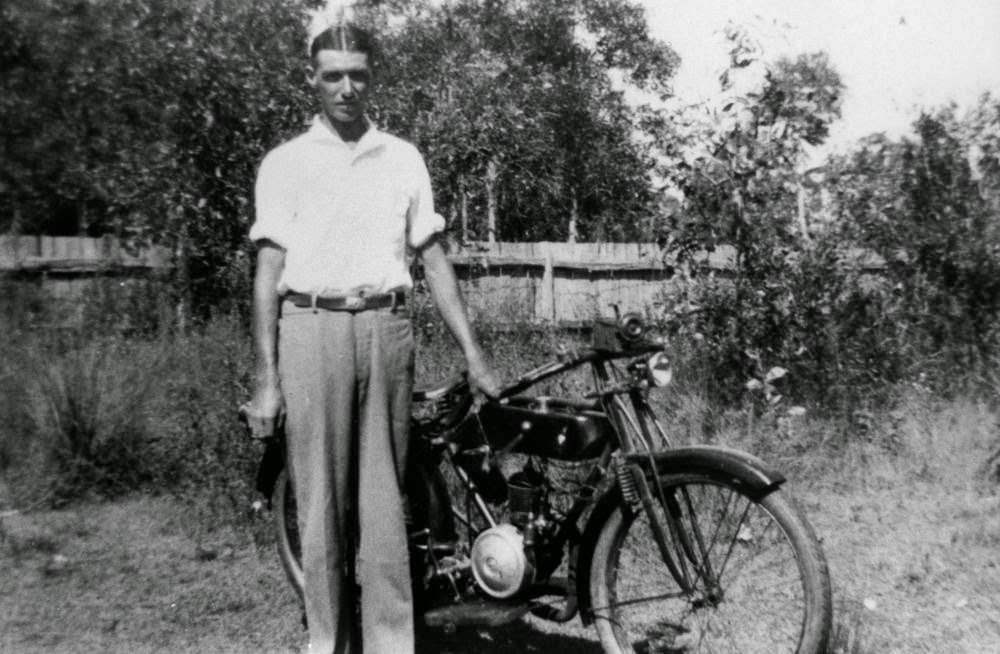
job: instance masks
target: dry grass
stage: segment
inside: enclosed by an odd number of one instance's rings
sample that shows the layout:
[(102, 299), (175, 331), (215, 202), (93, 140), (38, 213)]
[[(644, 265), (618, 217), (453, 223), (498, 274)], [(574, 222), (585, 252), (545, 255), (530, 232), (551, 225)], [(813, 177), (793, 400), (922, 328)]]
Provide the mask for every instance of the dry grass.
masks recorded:
[[(996, 554), (1000, 538), (1000, 494), (973, 473), (996, 439), (995, 416), (986, 404), (974, 401), (936, 402), (917, 392), (901, 401), (902, 414), (877, 416), (875, 424), (895, 444), (889, 449), (873, 438), (860, 438), (843, 449), (802, 453), (807, 460), (791, 478), (788, 489), (800, 499), (824, 543), (834, 581), (836, 616), (834, 653), (863, 654), (890, 652), (987, 652), (1000, 640), (1000, 570)], [(35, 652), (132, 651), (292, 651), (303, 642), (297, 604), (269, 547), (259, 550), (238, 531), (191, 529), (188, 506), (166, 499), (135, 498), (114, 504), (80, 505), (77, 509), (34, 515), (47, 537), (14, 553), (4, 545), (2, 567), (14, 573), (0, 575), (0, 651)], [(562, 628), (532, 620), (500, 630), (465, 630), (453, 635), (425, 635), (421, 651), (488, 654), (513, 650), (595, 652), (594, 633), (574, 622)], [(746, 443), (755, 439), (736, 433), (737, 417), (729, 416), (731, 431), (721, 430), (719, 437)], [(53, 563), (56, 554), (67, 557), (63, 564)]]

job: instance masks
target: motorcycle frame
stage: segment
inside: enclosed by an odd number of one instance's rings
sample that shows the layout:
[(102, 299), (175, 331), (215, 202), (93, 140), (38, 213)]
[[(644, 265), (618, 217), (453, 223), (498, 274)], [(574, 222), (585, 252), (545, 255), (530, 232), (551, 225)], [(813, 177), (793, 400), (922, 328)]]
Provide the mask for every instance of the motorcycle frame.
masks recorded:
[[(625, 435), (630, 433), (623, 423), (631, 418), (627, 407), (623, 406), (622, 395), (627, 395), (636, 413), (653, 413), (645, 398), (646, 387), (632, 381), (615, 385), (605, 364), (624, 359), (639, 359), (662, 350), (662, 344), (644, 343), (625, 349), (617, 350), (589, 348), (535, 368), (523, 374), (516, 382), (502, 389), (499, 398), (501, 402), (515, 396), (548, 379), (589, 364), (592, 370), (596, 388), (593, 394), (612, 423), (616, 442), (607, 440), (598, 459), (583, 484), (582, 491), (560, 521), (556, 532), (549, 544), (550, 549), (561, 551), (570, 548), (569, 579), (574, 581), (575, 588), (566, 588), (567, 598), (572, 593), (581, 605), (585, 625), (592, 619), (589, 603), (589, 565), (599, 529), (610, 513), (606, 510), (594, 511), (581, 532), (578, 521), (589, 506), (614, 508), (624, 501), (617, 483), (594, 504), (593, 489), (609, 472), (613, 454), (620, 450), (627, 458), (628, 472), (636, 482), (641, 507), (648, 515), (661, 557), (683, 594), (693, 593), (695, 581), (685, 564), (685, 558), (697, 567), (697, 559), (704, 560), (704, 543), (699, 535), (694, 543), (677, 521), (675, 512), (666, 512), (668, 525), (664, 526), (655, 510), (655, 501), (667, 508), (668, 501), (657, 475), (648, 473), (656, 469), (652, 435), (647, 420), (638, 419), (631, 427), (640, 433), (644, 443), (635, 443)], [(491, 528), (497, 523), (486, 501), (461, 466), (445, 453), (444, 457), (457, 475), (480, 515)], [(454, 506), (448, 497), (455, 516), (470, 530), (471, 519), (454, 511)], [(550, 619), (566, 621), (577, 612), (573, 609)], [(586, 574), (576, 574), (578, 561), (583, 561)], [(649, 481), (651, 476), (659, 496), (655, 498)], [(671, 552), (670, 542), (678, 544), (679, 551)], [(579, 541), (579, 547), (574, 547), (570, 540)], [(661, 429), (658, 434), (666, 441)], [(552, 571), (545, 571), (546, 579)], [(667, 536), (668, 528), (673, 539)]]

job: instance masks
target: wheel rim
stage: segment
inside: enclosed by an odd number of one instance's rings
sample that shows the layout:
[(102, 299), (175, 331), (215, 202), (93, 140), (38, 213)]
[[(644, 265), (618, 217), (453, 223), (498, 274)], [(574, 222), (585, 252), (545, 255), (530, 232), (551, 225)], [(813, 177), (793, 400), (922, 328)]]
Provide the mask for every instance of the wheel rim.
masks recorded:
[[(776, 516), (767, 507), (767, 502), (757, 503), (730, 488), (703, 479), (664, 487), (668, 495), (677, 497), (684, 525), (693, 533), (692, 524), (698, 524), (702, 548), (694, 536), (689, 542), (697, 564), (685, 556), (687, 573), (697, 578), (693, 595), (684, 595), (665, 567), (653, 539), (647, 516), (641, 511), (634, 515), (617, 511), (611, 519), (618, 521), (610, 556), (595, 590), (594, 612), (599, 628), (610, 634), (623, 652), (758, 652), (772, 654), (797, 651), (802, 637), (809, 604), (802, 570), (794, 546)], [(700, 551), (709, 551), (707, 566)]]
[(304, 580), (301, 564), (301, 549), (297, 517), (297, 506), (291, 482), (285, 469), (276, 481), (274, 493), (272, 499), (279, 557), (290, 583), (299, 595), (303, 595)]

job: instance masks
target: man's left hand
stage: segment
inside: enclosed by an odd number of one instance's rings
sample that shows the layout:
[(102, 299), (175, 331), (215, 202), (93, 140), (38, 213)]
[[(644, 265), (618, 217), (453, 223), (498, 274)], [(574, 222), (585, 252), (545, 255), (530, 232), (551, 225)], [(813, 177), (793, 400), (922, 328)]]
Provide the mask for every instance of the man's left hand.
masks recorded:
[(481, 353), (477, 353), (467, 358), (468, 374), (469, 383), (473, 390), (478, 391), (492, 399), (499, 397), (502, 387), (499, 378), (493, 369), (485, 360)]

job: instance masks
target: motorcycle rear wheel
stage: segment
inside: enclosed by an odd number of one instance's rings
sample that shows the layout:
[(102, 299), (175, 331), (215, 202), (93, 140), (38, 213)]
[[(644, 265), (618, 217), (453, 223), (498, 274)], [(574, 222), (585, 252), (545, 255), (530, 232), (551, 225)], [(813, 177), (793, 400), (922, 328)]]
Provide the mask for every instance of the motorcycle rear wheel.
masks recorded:
[(287, 468), (284, 468), (278, 477), (274, 486), (271, 499), (272, 512), (276, 534), (278, 555), (289, 582), (302, 600), (304, 584), (301, 562), (301, 549), (296, 504), (294, 492)]
[[(688, 536), (687, 553), (680, 556), (694, 581), (694, 593), (684, 594), (662, 560), (645, 511), (618, 506), (604, 524), (593, 555), (590, 585), (596, 630), (608, 654), (643, 653), (714, 652), (815, 654), (826, 651), (832, 618), (830, 582), (827, 567), (817, 539), (797, 506), (780, 489), (755, 498), (737, 483), (721, 475), (702, 473), (662, 474), (663, 492), (679, 515), (678, 524)], [(676, 557), (684, 546), (671, 545)], [(658, 506), (659, 517), (664, 520), (666, 513)]]

